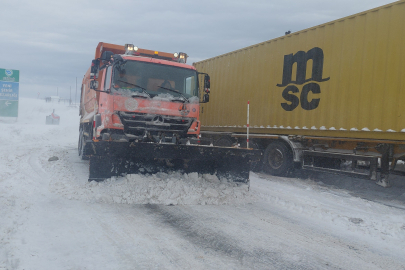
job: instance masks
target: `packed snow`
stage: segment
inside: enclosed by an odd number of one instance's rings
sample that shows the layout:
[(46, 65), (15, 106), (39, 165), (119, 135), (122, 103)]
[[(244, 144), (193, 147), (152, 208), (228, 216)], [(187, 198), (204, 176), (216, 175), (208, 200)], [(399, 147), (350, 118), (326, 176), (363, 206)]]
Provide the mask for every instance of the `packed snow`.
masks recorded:
[[(181, 173), (158, 173), (151, 175), (127, 175), (123, 177), (113, 177), (102, 182), (98, 182), (94, 181), (83, 183), (78, 182), (74, 183), (65, 181), (66, 179), (58, 171), (58, 175), (52, 178), (56, 180), (50, 183), (50, 190), (57, 193), (61, 194), (69, 199), (83, 200), (87, 202), (112, 203), (137, 204), (152, 204), (175, 205), (183, 204), (187, 205), (224, 204), (244, 203), (249, 202), (252, 198), (248, 191), (248, 186), (228, 182), (226, 178), (221, 181), (214, 175), (204, 174), (203, 176), (196, 173), (185, 174)], [(55, 168), (60, 164), (56, 164)]]
[[(251, 185), (233, 183), (230, 179), (220, 179), (212, 175), (187, 174), (180, 172), (114, 177), (103, 182), (88, 182), (88, 162), (80, 159), (77, 152), (79, 118), (77, 106), (60, 103), (47, 103), (43, 100), (20, 98), (18, 118), (1, 118), (0, 205), (0, 270), (19, 269), (405, 269), (405, 188), (402, 177), (393, 178), (393, 188), (384, 189), (367, 180), (324, 174), (308, 174), (298, 171), (296, 177), (285, 178), (250, 172)], [(45, 118), (54, 110), (60, 117), (60, 125), (45, 125)]]

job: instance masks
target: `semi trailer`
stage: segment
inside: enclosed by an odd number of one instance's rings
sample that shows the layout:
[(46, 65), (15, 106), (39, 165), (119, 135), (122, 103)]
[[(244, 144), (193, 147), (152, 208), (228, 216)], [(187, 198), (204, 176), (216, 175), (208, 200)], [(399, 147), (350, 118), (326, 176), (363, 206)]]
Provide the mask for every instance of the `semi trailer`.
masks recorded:
[[(381, 186), (389, 186), (389, 174), (397, 173), (396, 164), (405, 158), (405, 115), (404, 110), (405, 90), (405, 1), (401, 0), (367, 11), (286, 35), (202, 61), (193, 64), (198, 71), (211, 74), (211, 101), (200, 105), (201, 140), (214, 141), (214, 145), (229, 146), (236, 144), (246, 145), (247, 134), (246, 127), (250, 126), (250, 145), (264, 153), (260, 166), (269, 173), (275, 175), (285, 175), (295, 168), (342, 173), (373, 179)], [(247, 100), (250, 102), (250, 125), (246, 121)]]

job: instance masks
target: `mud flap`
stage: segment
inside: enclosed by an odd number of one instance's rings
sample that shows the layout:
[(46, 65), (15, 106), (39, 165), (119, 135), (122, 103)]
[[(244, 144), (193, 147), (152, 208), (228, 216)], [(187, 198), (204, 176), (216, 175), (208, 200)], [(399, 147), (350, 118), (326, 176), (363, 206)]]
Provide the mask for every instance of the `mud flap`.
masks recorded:
[[(85, 154), (90, 156), (90, 168), (89, 181), (100, 181), (113, 176), (120, 176), (124, 174), (135, 174), (133, 173), (147, 174), (180, 170), (186, 173), (196, 172), (202, 174), (215, 174), (219, 177), (224, 177), (235, 182), (249, 183), (250, 161), (260, 158), (261, 152), (258, 150), (254, 150), (226, 147), (216, 147), (196, 145), (185, 145), (142, 143), (116, 142), (108, 142), (104, 141), (98, 142), (88, 141), (84, 150)], [(173, 166), (167, 166), (166, 160), (175, 161)]]

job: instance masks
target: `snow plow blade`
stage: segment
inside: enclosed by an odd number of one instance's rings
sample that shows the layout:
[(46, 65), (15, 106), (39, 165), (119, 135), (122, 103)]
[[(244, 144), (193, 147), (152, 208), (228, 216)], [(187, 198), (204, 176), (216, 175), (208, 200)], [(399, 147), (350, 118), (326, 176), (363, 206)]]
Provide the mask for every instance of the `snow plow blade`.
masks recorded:
[(186, 173), (197, 172), (201, 174), (215, 174), (219, 177), (225, 177), (231, 181), (245, 183), (249, 183), (250, 162), (260, 158), (261, 152), (257, 150), (225, 147), (219, 147), (199, 145), (184, 145), (128, 142), (100, 141), (99, 142), (87, 141), (83, 154), (90, 156), (89, 181), (101, 181), (110, 177), (136, 173), (144, 174), (148, 173), (167, 172), (175, 170), (180, 170)]

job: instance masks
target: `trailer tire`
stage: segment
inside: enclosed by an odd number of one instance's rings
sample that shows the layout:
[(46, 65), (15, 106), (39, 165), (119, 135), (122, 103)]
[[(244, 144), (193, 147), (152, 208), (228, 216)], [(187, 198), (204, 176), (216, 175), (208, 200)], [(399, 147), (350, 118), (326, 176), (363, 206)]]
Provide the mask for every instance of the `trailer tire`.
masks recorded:
[(288, 174), (292, 169), (294, 164), (293, 161), (293, 155), (291, 149), (283, 143), (278, 141), (276, 141), (269, 144), (264, 153), (263, 163), (263, 167), (264, 171), (270, 174), (277, 176), (284, 176)]

